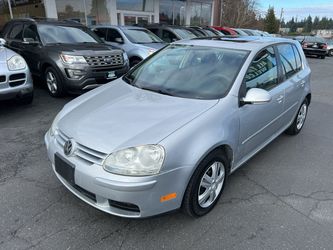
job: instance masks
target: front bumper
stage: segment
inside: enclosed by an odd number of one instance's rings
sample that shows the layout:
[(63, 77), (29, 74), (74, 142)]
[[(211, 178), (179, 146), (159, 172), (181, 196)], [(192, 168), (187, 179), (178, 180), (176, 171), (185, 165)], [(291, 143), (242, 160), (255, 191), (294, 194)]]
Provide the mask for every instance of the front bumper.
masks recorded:
[[(129, 66), (126, 64), (121, 66), (108, 68), (94, 68), (90, 66), (84, 65), (86, 66), (74, 65), (66, 65), (62, 64), (58, 65), (61, 71), (63, 77), (64, 83), (66, 90), (70, 93), (81, 93), (109, 82), (118, 78), (125, 74), (129, 70)], [(68, 71), (71, 70), (78, 70), (82, 72), (82, 76), (77, 79), (70, 77)], [(108, 74), (113, 71), (114, 77), (108, 79)]]
[(6, 70), (8, 65), (0, 64), (0, 100), (5, 100), (19, 98), (24, 96), (33, 92), (33, 83), (31, 75), (29, 70), (27, 66), (25, 70), (11, 71)]
[[(107, 213), (122, 217), (135, 218), (139, 218), (148, 217), (178, 209), (182, 203), (182, 198), (187, 185), (187, 181), (191, 173), (191, 167), (187, 166), (176, 168), (168, 172), (161, 173), (153, 176), (133, 177), (117, 175), (106, 172), (101, 165), (97, 164), (88, 165), (75, 157), (68, 157), (64, 155), (63, 149), (57, 142), (55, 138), (48, 133), (45, 136), (45, 142), (49, 158), (52, 163), (53, 169), (58, 179), (74, 194), (82, 200), (92, 206)], [(75, 186), (67, 181), (55, 171), (54, 158), (55, 154), (75, 165), (75, 172), (74, 176), (75, 182)], [(160, 198), (172, 193), (176, 193), (176, 197), (167, 201), (162, 201)]]

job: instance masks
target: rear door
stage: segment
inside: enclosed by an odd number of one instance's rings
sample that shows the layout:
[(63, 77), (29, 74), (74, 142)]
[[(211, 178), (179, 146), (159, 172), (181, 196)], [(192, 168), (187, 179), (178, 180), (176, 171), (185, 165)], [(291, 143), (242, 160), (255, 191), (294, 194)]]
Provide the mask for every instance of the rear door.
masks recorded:
[(269, 92), (273, 99), (269, 103), (261, 104), (248, 104), (244, 105), (239, 108), (240, 124), (240, 130), (239, 147), (240, 157), (238, 160), (242, 161), (242, 159), (250, 156), (255, 153), (257, 149), (263, 146), (280, 131), (283, 126), (283, 122), (280, 118), (284, 109), (285, 88), (279, 81), (278, 61), (276, 57), (276, 52), (273, 47), (268, 47), (257, 54), (249, 67), (240, 92), (240, 98), (244, 97), (247, 91), (252, 88), (261, 88)]

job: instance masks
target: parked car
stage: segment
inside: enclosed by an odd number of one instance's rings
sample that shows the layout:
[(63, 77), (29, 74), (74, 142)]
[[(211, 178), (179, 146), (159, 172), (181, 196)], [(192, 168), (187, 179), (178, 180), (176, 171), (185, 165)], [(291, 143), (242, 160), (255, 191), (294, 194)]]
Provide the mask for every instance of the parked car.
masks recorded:
[(129, 65), (127, 55), (123, 51), (104, 44), (95, 34), (86, 27), (74, 21), (59, 21), (44, 19), (18, 19), (10, 21), (6, 24), (3, 30), (4, 37), (7, 41), (7, 46), (23, 56), (27, 62), (33, 75), (40, 78), (44, 81), (51, 96), (57, 97), (67, 93), (81, 93), (115, 79), (121, 76), (128, 71)]
[(239, 34), (231, 28), (227, 27), (215, 26), (210, 26), (213, 28), (221, 32), (225, 35), (236, 36)]
[(327, 44), (323, 38), (316, 36), (299, 36), (295, 38), (301, 43), (305, 55), (314, 55), (318, 57), (318, 58), (325, 59), (326, 56), (328, 52), (327, 48)]
[(98, 26), (91, 29), (107, 44), (109, 44), (124, 50), (127, 54), (131, 67), (135, 65), (144, 59), (158, 50), (164, 47), (166, 43), (154, 34), (148, 30), (144, 28), (135, 26)]
[(242, 30), (243, 29), (237, 28), (231, 28), (240, 36), (249, 36), (249, 34)]
[(159, 37), (164, 41), (167, 43), (169, 43), (180, 40), (196, 38), (197, 36), (195, 35), (190, 31), (185, 28), (180, 26), (158, 25), (152, 24), (145, 27)]
[(225, 35), (221, 32), (212, 28), (204, 26), (189, 26), (189, 28), (190, 28), (197, 31), (201, 33), (203, 37), (222, 36), (224, 36)]
[(68, 103), (55, 118), (50, 129), (45, 136), (47, 151), (57, 178), (75, 195), (92, 206), (105, 212), (119, 216), (135, 218), (151, 216), (181, 208), (191, 216), (201, 216), (209, 212), (216, 204), (228, 179), (228, 175), (237, 169), (268, 144), (285, 131), (292, 135), (298, 134), (303, 128), (311, 99), (310, 82), (310, 70), (300, 44), (296, 41), (286, 39), (264, 38), (213, 38), (208, 38), (179, 41), (168, 46), (152, 55), (119, 79), (79, 97)]
[(333, 55), (333, 40), (331, 39), (329, 40), (327, 40), (327, 55), (332, 57)]
[(19, 55), (13, 51), (9, 49), (4, 47), (6, 41), (0, 37), (0, 100), (15, 99), (21, 103), (26, 104), (30, 104), (33, 100), (33, 84), (30, 72), (28, 67), (24, 59)]

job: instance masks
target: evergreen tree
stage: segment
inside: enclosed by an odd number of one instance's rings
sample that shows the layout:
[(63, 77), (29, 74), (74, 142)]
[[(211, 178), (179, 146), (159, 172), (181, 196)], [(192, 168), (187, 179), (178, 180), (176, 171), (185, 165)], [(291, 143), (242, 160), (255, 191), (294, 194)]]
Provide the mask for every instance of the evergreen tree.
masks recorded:
[(265, 31), (267, 31), (269, 33), (278, 33), (279, 31), (279, 23), (275, 15), (274, 7), (269, 7), (265, 20)]
[(304, 20), (304, 32), (307, 32), (308, 33), (312, 31), (312, 18), (310, 15), (307, 17), (308, 18)]

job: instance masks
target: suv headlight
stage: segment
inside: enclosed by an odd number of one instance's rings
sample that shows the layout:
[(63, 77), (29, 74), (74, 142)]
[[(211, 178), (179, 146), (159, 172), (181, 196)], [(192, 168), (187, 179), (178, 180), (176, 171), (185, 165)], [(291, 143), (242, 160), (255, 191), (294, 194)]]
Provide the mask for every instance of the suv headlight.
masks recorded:
[(26, 68), (26, 63), (24, 59), (22, 59), (24, 58), (18, 55), (15, 55), (8, 60), (7, 61), (7, 65), (9, 70), (12, 71), (21, 70)]
[(84, 57), (82, 56), (77, 56), (64, 54), (60, 54), (60, 57), (64, 63), (69, 64), (85, 64), (87, 63)]
[(144, 145), (142, 146), (132, 147), (115, 152), (109, 155), (105, 160), (103, 164), (103, 168), (107, 171), (116, 174), (132, 176), (144, 176), (158, 174), (162, 166), (164, 160), (165, 154), (164, 148), (159, 145)]

